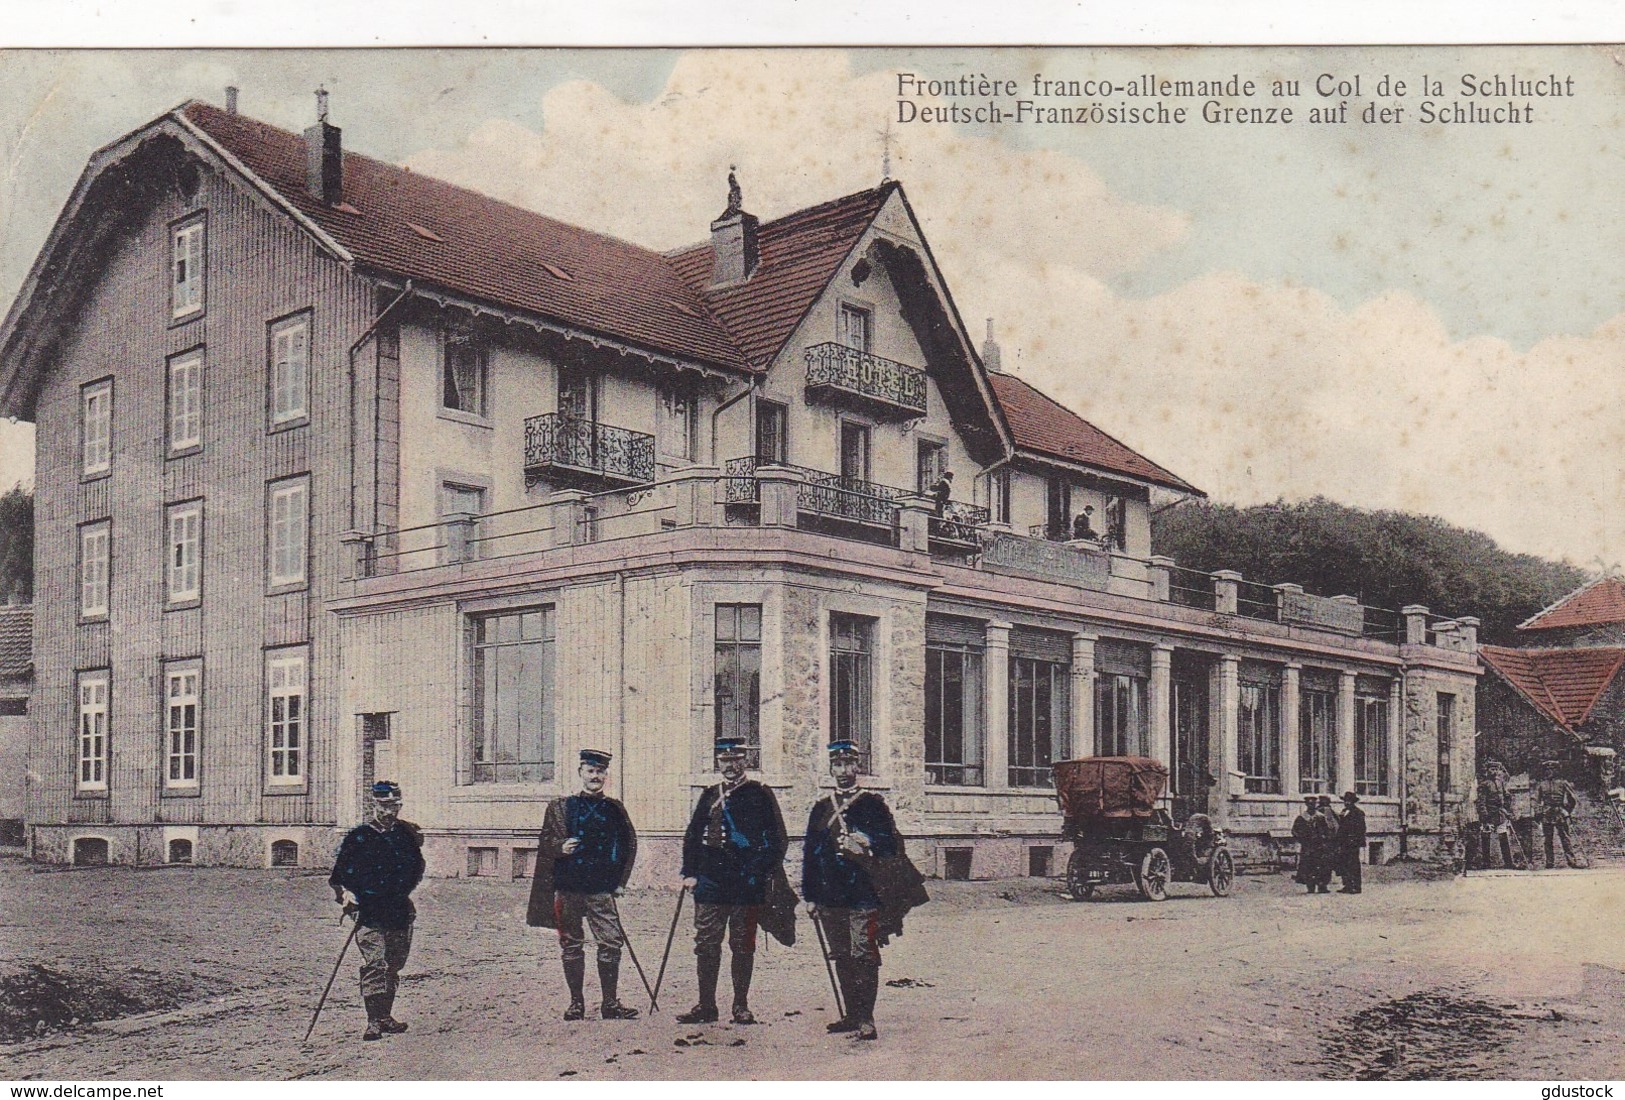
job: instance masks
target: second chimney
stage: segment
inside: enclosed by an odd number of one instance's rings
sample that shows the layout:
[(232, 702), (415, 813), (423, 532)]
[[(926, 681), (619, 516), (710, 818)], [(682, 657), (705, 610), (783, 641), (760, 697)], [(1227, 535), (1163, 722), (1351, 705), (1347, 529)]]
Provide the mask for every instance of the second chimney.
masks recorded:
[(758, 242), (759, 220), (742, 209), (742, 195), (734, 172), (730, 171), (727, 209), (710, 225), (713, 249), (712, 285), (723, 285), (741, 282), (749, 278), (759, 262), (759, 247)]
[(1000, 347), (994, 338), (994, 323), (992, 318), (987, 318), (986, 338), (981, 352), (984, 365), (988, 371), (996, 373), (1002, 372), (1002, 355)]
[(342, 202), (342, 149), (340, 128), (330, 125), (327, 120), (327, 91), (319, 88), (316, 94), (318, 119), (316, 123), (303, 133), (307, 154), (307, 189), (312, 195), (329, 206)]

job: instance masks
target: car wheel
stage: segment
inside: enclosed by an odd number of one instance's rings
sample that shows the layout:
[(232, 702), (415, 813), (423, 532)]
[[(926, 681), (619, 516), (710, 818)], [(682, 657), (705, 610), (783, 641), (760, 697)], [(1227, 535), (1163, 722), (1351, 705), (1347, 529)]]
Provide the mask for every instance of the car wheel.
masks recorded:
[(1165, 900), (1167, 896), (1167, 886), (1171, 878), (1171, 864), (1167, 854), (1161, 847), (1153, 847), (1146, 853), (1141, 862), (1136, 879), (1136, 883), (1143, 897), (1148, 900), (1159, 901)]

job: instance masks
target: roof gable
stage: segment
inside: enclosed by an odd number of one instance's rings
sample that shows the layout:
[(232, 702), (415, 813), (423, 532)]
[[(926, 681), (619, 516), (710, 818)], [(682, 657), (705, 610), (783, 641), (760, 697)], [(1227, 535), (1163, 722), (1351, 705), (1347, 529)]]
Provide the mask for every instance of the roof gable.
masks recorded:
[(1625, 648), (1603, 647), (1560, 649), (1517, 649), (1481, 645), (1479, 652), (1485, 663), (1549, 719), (1570, 730), (1586, 721), (1598, 700), (1625, 663)]
[(750, 362), (704, 302), (660, 253), (582, 228), (350, 151), (343, 154), (343, 203), (328, 205), (306, 191), (306, 149), (302, 136), (199, 102), (190, 102), (178, 113), (350, 254), (358, 265), (534, 314), (685, 359), (743, 370)]
[(1100, 430), (1023, 379), (1009, 374), (991, 372), (988, 376), (1013, 432), (1017, 448), (1042, 457), (1087, 466), (1203, 497), (1205, 493)]
[(1518, 630), (1538, 630), (1625, 623), (1625, 577), (1603, 577), (1564, 597), (1555, 604), (1519, 625)]

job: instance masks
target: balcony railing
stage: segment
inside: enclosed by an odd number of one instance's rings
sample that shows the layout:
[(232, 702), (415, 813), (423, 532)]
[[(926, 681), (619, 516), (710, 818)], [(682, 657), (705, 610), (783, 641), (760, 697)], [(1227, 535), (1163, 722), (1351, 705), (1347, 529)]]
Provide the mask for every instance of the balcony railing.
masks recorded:
[(566, 481), (585, 481), (619, 485), (648, 484), (655, 479), (655, 441), (652, 435), (556, 413), (549, 413), (525, 419), (525, 468), (527, 473), (548, 474)]
[(930, 517), (929, 528), (929, 538), (933, 541), (975, 547), (979, 542), (978, 533), (991, 521), (989, 508), (949, 500), (944, 506), (941, 512)]
[(913, 417), (923, 416), (927, 413), (926, 374), (923, 370), (833, 342), (813, 345), (805, 351), (808, 368), (806, 384), (809, 396), (827, 394), (856, 399), (881, 411)]
[(724, 501), (731, 504), (758, 502), (759, 498), (756, 470), (761, 465), (771, 465), (800, 473), (805, 479), (798, 487), (797, 502), (799, 512), (822, 518), (893, 529), (897, 524), (900, 500), (909, 495), (905, 490), (825, 471), (779, 463), (769, 463), (753, 457), (730, 459), (725, 465)]

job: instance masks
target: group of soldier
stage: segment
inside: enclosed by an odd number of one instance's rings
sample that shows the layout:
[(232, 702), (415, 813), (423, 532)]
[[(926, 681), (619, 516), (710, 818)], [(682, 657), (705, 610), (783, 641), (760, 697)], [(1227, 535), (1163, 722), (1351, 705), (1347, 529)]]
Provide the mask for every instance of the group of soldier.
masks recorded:
[[(714, 744), (719, 782), (706, 788), (695, 807), (684, 837), (678, 910), (692, 891), (698, 997), (694, 1007), (675, 1018), (686, 1025), (714, 1022), (721, 1016), (717, 998), (724, 938), (730, 950), (731, 1021), (742, 1026), (756, 1023), (749, 1001), (758, 929), (793, 944), (795, 896), (783, 870), (789, 839), (776, 797), (769, 787), (746, 777), (746, 745), (725, 737)], [(840, 1016), (826, 1030), (870, 1041), (878, 1037), (873, 1017), (883, 945), (900, 930), (903, 913), (926, 899), (919, 875), (907, 861), (890, 809), (879, 794), (858, 786), (861, 756), (855, 743), (839, 739), (828, 746), (833, 789), (811, 807), (803, 849), (802, 892), (835, 985)], [(595, 748), (580, 752), (580, 792), (548, 804), (538, 846), (526, 923), (556, 929), (569, 999), (564, 1020), (585, 1019), (585, 941), (589, 932), (596, 946), (602, 1020), (627, 1020), (640, 1014), (618, 998), (621, 953), (629, 948), (616, 901), (627, 885), (637, 854), (637, 836), (624, 804), (604, 793), (612, 754)], [(394, 782), (372, 785), (368, 821), (345, 835), (330, 880), (336, 898), (357, 920), (354, 939), (363, 955), (360, 986), (367, 1015), (365, 1041), (407, 1030), (392, 1014), (396, 985), (410, 948), (415, 909), (409, 896), (424, 874), (421, 830), (399, 818), (402, 792)]]
[[(1573, 784), (1561, 776), (1561, 762), (1549, 759), (1541, 764), (1542, 777), (1533, 790), (1534, 812), (1543, 832), (1545, 867), (1551, 870), (1555, 865), (1554, 838), (1560, 842), (1568, 866), (1574, 868), (1584, 866), (1574, 852), (1569, 822), (1579, 802)], [(1486, 762), (1478, 787), (1478, 821), (1484, 864), (1489, 865), (1493, 846), (1498, 847), (1504, 868), (1514, 868), (1515, 816), (1508, 771), (1500, 761), (1492, 759)], [(1532, 853), (1527, 861), (1532, 867), (1534, 860)]]
[(1293, 822), (1292, 834), (1299, 847), (1298, 865), (1294, 880), (1305, 886), (1310, 894), (1330, 892), (1330, 883), (1335, 871), (1341, 880), (1340, 894), (1357, 894), (1362, 892), (1362, 862), (1367, 830), (1365, 814), (1359, 807), (1359, 795), (1351, 791), (1342, 795), (1343, 813), (1334, 813), (1330, 795), (1305, 794), (1305, 807)]

